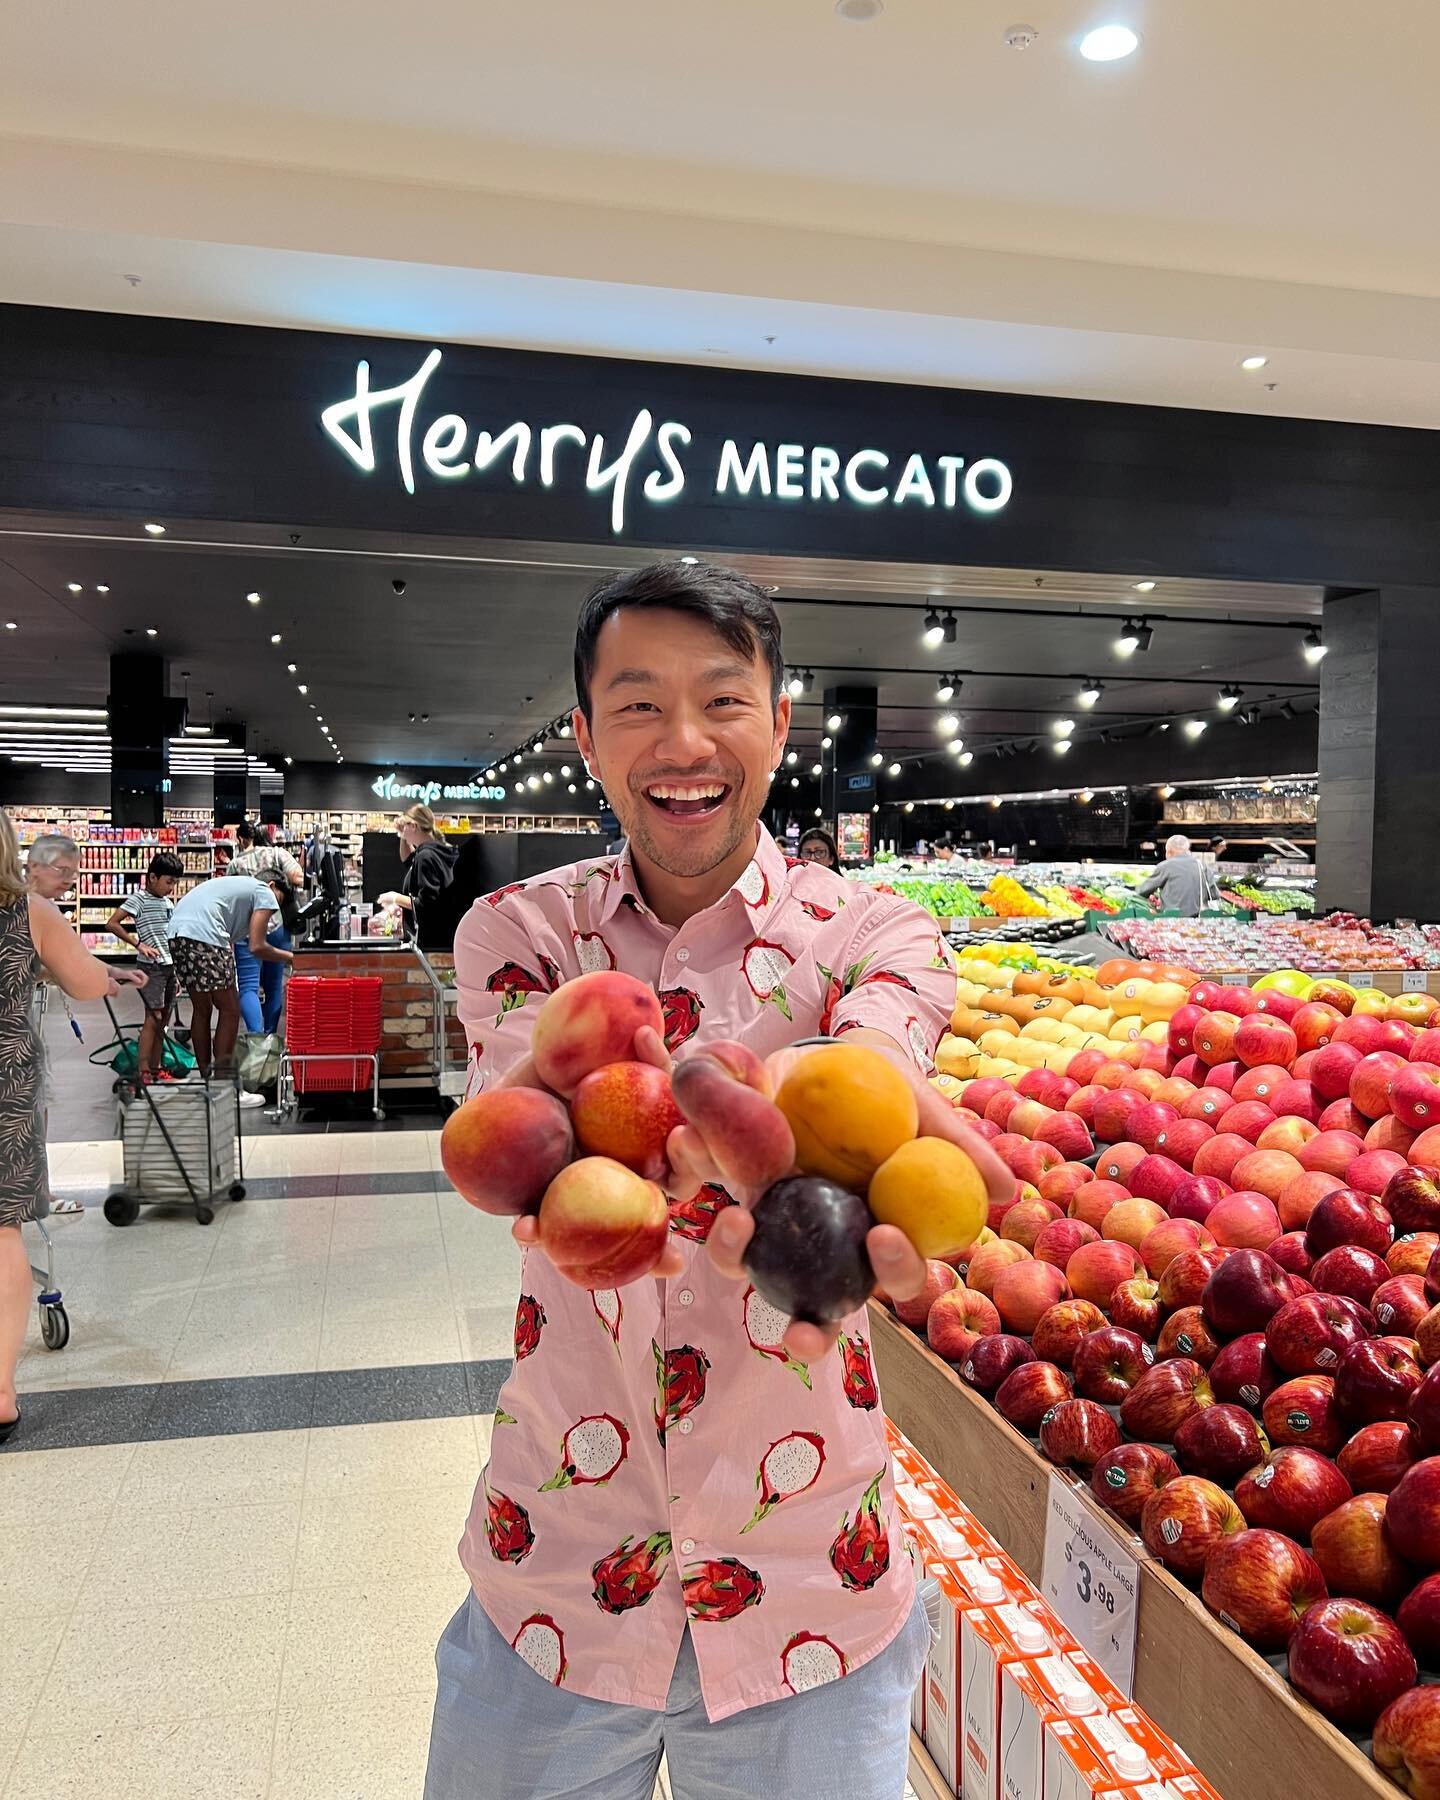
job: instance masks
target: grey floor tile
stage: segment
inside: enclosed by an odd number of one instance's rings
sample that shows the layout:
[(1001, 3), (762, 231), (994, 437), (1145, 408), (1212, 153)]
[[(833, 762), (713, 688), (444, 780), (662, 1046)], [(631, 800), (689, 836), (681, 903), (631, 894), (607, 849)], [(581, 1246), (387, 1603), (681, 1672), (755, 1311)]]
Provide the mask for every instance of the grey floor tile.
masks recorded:
[(162, 1384), (140, 1436), (142, 1441), (309, 1428), (312, 1421), (316, 1394), (316, 1375), (312, 1372), (171, 1382)]
[(458, 1361), (401, 1367), (324, 1370), (317, 1372), (313, 1426), (320, 1427), (355, 1424), (373, 1420), (393, 1420), (459, 1416), (471, 1411), (470, 1392), (463, 1366)]
[(2, 1454), (134, 1442), (142, 1436), (159, 1391), (159, 1383), (142, 1383), (126, 1385), (22, 1393), (22, 1426)]

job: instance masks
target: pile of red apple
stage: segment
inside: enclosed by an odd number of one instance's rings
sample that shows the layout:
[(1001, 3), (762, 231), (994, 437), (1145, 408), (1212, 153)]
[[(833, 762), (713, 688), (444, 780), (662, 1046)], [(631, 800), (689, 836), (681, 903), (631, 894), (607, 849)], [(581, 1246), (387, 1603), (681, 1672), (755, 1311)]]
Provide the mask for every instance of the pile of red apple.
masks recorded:
[(1261, 1651), (1287, 1652), (1292, 1683), (1336, 1723), (1375, 1733), (1375, 1758), (1394, 1773), (1413, 1764), (1411, 1793), (1440, 1795), (1440, 1686), (1414, 1688), (1424, 1667), (1440, 1674), (1440, 1029), (1419, 1029), (1436, 1006), (1426, 995), (1399, 997), (1392, 1017), (1348, 1016), (1340, 1005), (1200, 981), (1171, 1021), (1167, 1073), (1077, 1053), (1064, 1076), (1046, 1070), (968, 1083), (959, 1107), (1016, 1174), (1015, 1189), (966, 1256), (931, 1266), (925, 1294), (895, 1310), (1054, 1462), (1074, 1469), (1172, 1572), (1200, 1584), (1206, 1604)]

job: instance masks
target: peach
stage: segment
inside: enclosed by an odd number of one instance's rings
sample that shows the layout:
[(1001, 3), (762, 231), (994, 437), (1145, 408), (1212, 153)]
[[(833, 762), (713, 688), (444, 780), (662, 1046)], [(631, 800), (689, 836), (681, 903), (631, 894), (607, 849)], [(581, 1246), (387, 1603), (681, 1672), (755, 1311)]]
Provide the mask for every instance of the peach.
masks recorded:
[(923, 1331), (931, 1308), (940, 1297), (956, 1287), (959, 1280), (955, 1270), (946, 1262), (931, 1258), (926, 1264), (925, 1282), (918, 1294), (906, 1300), (895, 1299), (891, 1302), (894, 1312), (901, 1322), (918, 1331)]
[(548, 1185), (538, 1212), (539, 1244), (562, 1275), (579, 1286), (594, 1289), (617, 1288), (648, 1274), (666, 1247), (670, 1215), (661, 1189), (610, 1157), (586, 1157), (569, 1164)]
[[(1230, 1179), (1237, 1189), (1258, 1192), (1276, 1203), (1289, 1184), (1306, 1171), (1295, 1156), (1283, 1150), (1258, 1149), (1236, 1163)], [(1256, 1243), (1251, 1247), (1264, 1249), (1264, 1244)]]
[(867, 1189), (869, 1208), (879, 1222), (897, 1226), (923, 1257), (952, 1257), (967, 1249), (987, 1222), (988, 1202), (985, 1181), (971, 1158), (961, 1148), (941, 1138), (918, 1137), (900, 1145), (877, 1169)]
[(514, 1217), (535, 1210), (552, 1180), (567, 1166), (575, 1150), (570, 1118), (562, 1101), (538, 1088), (499, 1087), (475, 1095), (450, 1115), (442, 1131), (440, 1147), (443, 1170), (454, 1187), (469, 1202), (484, 1212)]
[(1116, 1240), (1102, 1239), (1082, 1246), (1073, 1254), (1066, 1266), (1066, 1278), (1076, 1298), (1090, 1301), (1103, 1309), (1108, 1308), (1113, 1291), (1122, 1283), (1145, 1273), (1143, 1262), (1137, 1250), (1128, 1243)]
[(1106, 1240), (1122, 1242), (1138, 1252), (1145, 1238), (1159, 1225), (1167, 1219), (1166, 1209), (1157, 1202), (1142, 1198), (1132, 1198), (1118, 1204), (1108, 1212), (1102, 1230), (1102, 1235)]
[(1224, 1197), (1207, 1216), (1206, 1226), (1218, 1245), (1226, 1248), (1265, 1249), (1281, 1235), (1279, 1213), (1273, 1201), (1262, 1192), (1241, 1190)]
[(966, 1287), (990, 1297), (995, 1279), (1000, 1271), (1014, 1263), (1030, 1259), (1030, 1253), (1024, 1246), (1012, 1240), (1002, 1239), (976, 1250), (970, 1259), (965, 1279)]
[(867, 1046), (836, 1044), (812, 1050), (796, 1062), (775, 1097), (795, 1136), (795, 1159), (802, 1172), (823, 1177), (862, 1193), (878, 1168), (895, 1150), (918, 1135), (917, 1099), (906, 1077), (882, 1053)]
[(701, 1132), (725, 1184), (763, 1191), (795, 1167), (796, 1145), (789, 1122), (767, 1094), (764, 1065), (743, 1046), (720, 1042), (677, 1062), (671, 1076), (672, 1093), (682, 1115)]
[(1001, 1319), (993, 1301), (984, 1294), (964, 1286), (958, 1286), (939, 1297), (930, 1308), (925, 1327), (927, 1341), (936, 1354), (953, 1363), (963, 1362), (978, 1337), (1001, 1334)]
[(1056, 1303), (1037, 1321), (1032, 1334), (1032, 1346), (1038, 1359), (1051, 1362), (1064, 1369), (1071, 1368), (1075, 1350), (1082, 1338), (1107, 1324), (1105, 1314), (1092, 1301), (1073, 1298)]
[(653, 989), (625, 973), (604, 969), (568, 981), (547, 998), (536, 1017), (531, 1037), (531, 1052), (537, 1072), (546, 1085), (568, 1098), (584, 1076), (608, 1063), (632, 1059), (637, 1031), (647, 1026), (663, 1037), (665, 1019)]
[(571, 1102), (571, 1116), (580, 1147), (587, 1154), (613, 1157), (648, 1180), (661, 1181), (668, 1171), (666, 1145), (670, 1132), (685, 1122), (672, 1096), (669, 1074), (649, 1063), (632, 1061), (611, 1063), (586, 1075), (577, 1086)]
[(1020, 1244), (1028, 1252), (1033, 1252), (1033, 1247), (1040, 1232), (1045, 1226), (1064, 1217), (1063, 1211), (1058, 1205), (1038, 1197), (1020, 1200), (1008, 1210), (1001, 1228), (1001, 1239)]
[(1007, 1330), (1028, 1336), (1051, 1306), (1070, 1297), (1070, 1290), (1063, 1272), (1052, 1264), (1031, 1259), (1001, 1270), (996, 1277), (992, 1293), (992, 1299)]
[(1099, 1179), (1086, 1184), (1072, 1198), (1069, 1208), (1069, 1215), (1099, 1231), (1111, 1207), (1130, 1197), (1127, 1190), (1116, 1181)]
[(1216, 1241), (1205, 1227), (1193, 1220), (1182, 1218), (1167, 1218), (1153, 1228), (1145, 1237), (1140, 1246), (1140, 1253), (1150, 1275), (1158, 1280), (1173, 1259), (1186, 1250), (1212, 1248)]
[(1066, 1206), (1081, 1187), (1092, 1184), (1095, 1178), (1093, 1171), (1085, 1163), (1067, 1162), (1046, 1172), (1042, 1177), (1038, 1185), (1041, 1197)]
[(1317, 1203), (1326, 1194), (1345, 1185), (1339, 1177), (1322, 1170), (1307, 1170), (1287, 1185), (1281, 1193), (1277, 1202), (1281, 1225), (1286, 1232), (1302, 1231)]
[(1067, 1217), (1052, 1221), (1042, 1228), (1031, 1247), (1036, 1260), (1048, 1262), (1063, 1270), (1072, 1254), (1084, 1243), (1096, 1241), (1100, 1234), (1096, 1229), (1075, 1218)]

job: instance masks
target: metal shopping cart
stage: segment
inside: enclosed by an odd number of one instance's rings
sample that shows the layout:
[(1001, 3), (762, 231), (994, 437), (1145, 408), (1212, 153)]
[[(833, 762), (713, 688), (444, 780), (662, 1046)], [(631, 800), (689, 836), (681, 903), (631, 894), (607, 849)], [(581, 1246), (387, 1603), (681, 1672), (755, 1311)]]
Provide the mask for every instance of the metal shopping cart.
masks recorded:
[[(103, 1210), (108, 1223), (118, 1227), (132, 1225), (144, 1204), (191, 1203), (197, 1223), (208, 1226), (214, 1219), (214, 1201), (225, 1196), (235, 1203), (244, 1199), (239, 1080), (201, 1080), (193, 1076), (182, 1083), (122, 1085), (117, 1124), (124, 1147), (124, 1183), (107, 1197)], [(118, 1035), (119, 1025), (108, 1000), (106, 1006)]]
[(292, 977), (286, 987), (285, 1043), (277, 1083), (276, 1117), (296, 1117), (301, 1094), (370, 1092), (374, 1119), (384, 1119), (379, 1093), (383, 982), (380, 977)]
[(69, 1341), (70, 1325), (62, 1294), (55, 1277), (53, 1243), (42, 1214), (29, 1222), (39, 1234), (44, 1247), (44, 1266), (31, 1262), (31, 1272), (39, 1286), (37, 1305), (42, 1339), (46, 1348), (55, 1351), (63, 1349)]

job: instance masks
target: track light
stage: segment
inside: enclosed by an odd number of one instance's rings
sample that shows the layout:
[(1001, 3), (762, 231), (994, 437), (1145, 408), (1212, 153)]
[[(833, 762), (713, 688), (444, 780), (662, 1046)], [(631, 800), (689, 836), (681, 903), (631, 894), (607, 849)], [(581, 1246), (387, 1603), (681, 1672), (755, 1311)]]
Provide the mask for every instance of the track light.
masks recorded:
[(974, 753), (967, 750), (960, 755), (959, 759), (961, 766), (966, 767), (970, 766), (974, 760)]
[(1085, 708), (1093, 708), (1103, 693), (1103, 684), (1092, 677), (1085, 677), (1078, 695), (1078, 704)]
[(833, 746), (833, 737), (826, 735), (821, 738), (821, 750), (830, 750)]
[(1184, 729), (1187, 736), (1193, 740), (1197, 739), (1207, 730), (1207, 721), (1200, 719), (1190, 719), (1185, 722)]
[(942, 736), (953, 737), (959, 728), (959, 721), (955, 714), (947, 712), (939, 716), (936, 721), (936, 729)]
[(963, 752), (964, 746), (964, 740), (958, 736), (951, 739), (946, 746), (947, 752), (958, 757)]
[(815, 675), (813, 669), (806, 669), (803, 674), (803, 689), (806, 693), (813, 691), (815, 680)]
[(947, 702), (960, 692), (964, 684), (958, 673), (951, 672), (942, 676), (937, 684), (936, 697), (939, 702)]
[(883, 761), (883, 754), (877, 750), (871, 756), (869, 760), (872, 767), (879, 768)]
[(1062, 738), (1055, 742), (1053, 749), (1056, 755), (1067, 755), (1072, 746), (1069, 738)]
[(811, 771), (812, 776), (820, 776), (823, 772), (822, 764), (817, 762), (811, 766)]
[(957, 642), (957, 620), (954, 612), (947, 612), (945, 616), (942, 631), (942, 641), (949, 646)]
[(1237, 721), (1241, 726), (1248, 727), (1257, 723), (1261, 717), (1260, 708), (1254, 704), (1241, 708), (1236, 715)]
[(891, 763), (888, 767), (887, 773), (893, 777), (898, 776), (901, 772), (901, 764), (897, 761)]
[(792, 749), (786, 753), (785, 761), (787, 765), (792, 767), (796, 765), (798, 761), (798, 752)]
[(1293, 720), (1299, 717), (1297, 710), (1291, 701), (1287, 699), (1282, 704), (1279, 710), (1280, 716), (1288, 720)]
[(1302, 642), (1302, 651), (1307, 662), (1313, 665), (1319, 663), (1326, 654), (1326, 649), (1320, 631), (1314, 627), (1305, 633)]
[(944, 626), (939, 615), (932, 607), (924, 616), (922, 640), (926, 647), (933, 648), (938, 646), (944, 639)]
[(787, 690), (792, 698), (797, 698), (804, 692), (804, 680), (798, 669), (791, 673), (787, 683)]
[(1052, 722), (1052, 731), (1057, 737), (1068, 738), (1074, 731), (1074, 721), (1068, 718), (1061, 717)]
[(833, 733), (839, 732), (844, 722), (842, 715), (837, 712), (829, 715), (826, 720), (827, 729)]
[(1241, 697), (1241, 690), (1233, 685), (1221, 686), (1218, 697), (1218, 705), (1221, 710), (1227, 712), (1232, 711), (1238, 703)]
[(1149, 651), (1153, 637), (1153, 630), (1143, 618), (1139, 622), (1136, 634), (1136, 648), (1141, 654)]
[(1115, 653), (1123, 657), (1130, 657), (1139, 648), (1139, 627), (1134, 620), (1125, 619), (1114, 644)]

